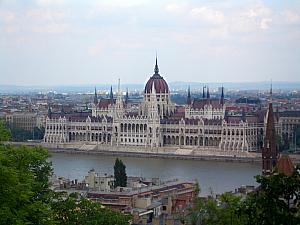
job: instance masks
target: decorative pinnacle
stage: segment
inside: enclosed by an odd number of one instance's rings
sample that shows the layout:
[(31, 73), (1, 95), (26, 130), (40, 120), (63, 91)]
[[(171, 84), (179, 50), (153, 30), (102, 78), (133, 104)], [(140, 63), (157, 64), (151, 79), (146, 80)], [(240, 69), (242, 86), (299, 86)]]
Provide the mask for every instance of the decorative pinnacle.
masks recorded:
[(159, 70), (157, 60), (157, 52), (156, 55), (156, 60), (155, 69), (154, 70), (155, 74), (159, 74)]

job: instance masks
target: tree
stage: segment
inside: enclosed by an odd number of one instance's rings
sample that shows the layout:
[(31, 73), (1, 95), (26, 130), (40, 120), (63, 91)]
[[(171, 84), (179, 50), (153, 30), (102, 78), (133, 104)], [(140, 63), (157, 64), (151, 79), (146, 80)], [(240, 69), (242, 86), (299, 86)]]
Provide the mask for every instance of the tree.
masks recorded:
[[(48, 160), (48, 151), (40, 147), (13, 146), (0, 143), (0, 225), (12, 224), (17, 225), (29, 224), (36, 225), (68, 224), (109, 225), (129, 225), (129, 221), (131, 217), (102, 207), (100, 203), (93, 202), (85, 198), (79, 198), (74, 195), (61, 194), (53, 192), (49, 187), (49, 177), (52, 172), (52, 168), (51, 164)], [(0, 141), (6, 141), (9, 137), (9, 132), (6, 131), (3, 125), (0, 125)]]
[(47, 160), (48, 154), (46, 150), (41, 148), (32, 148), (23, 146), (17, 147), (6, 145), (1, 145), (0, 150), (0, 224), (52, 224), (51, 217), (51, 210), (48, 205), (48, 195), (50, 191), (48, 187), (48, 177), (52, 170), (50, 164)]
[(117, 158), (115, 162), (114, 169), (114, 176), (115, 180), (114, 183), (114, 187), (118, 187), (118, 186), (122, 187), (126, 187), (127, 186), (127, 182), (126, 167), (121, 160)]
[(289, 225), (300, 224), (300, 179), (299, 168), (297, 168), (292, 175), (286, 175), (276, 172), (269, 176), (257, 176), (256, 179), (259, 186), (257, 190), (248, 194), (244, 200), (237, 196), (231, 193), (223, 193), (220, 197), (216, 198), (211, 197), (206, 199), (196, 198), (193, 205), (185, 216), (186, 217), (179, 217), (183, 224), (196, 225), (196, 224), (215, 225), (231, 224), (238, 225)]
[(6, 141), (10, 140), (11, 136), (11, 134), (9, 130), (7, 129), (6, 128), (5, 124), (3, 120), (0, 120), (0, 142)]
[(300, 224), (300, 211), (299, 207), (300, 199), (300, 175), (298, 169), (293, 172), (293, 174), (288, 176), (280, 173), (275, 173), (270, 176), (256, 176), (257, 181), (260, 185), (258, 191), (251, 193), (247, 196), (246, 200), (243, 204), (241, 209), (246, 216), (246, 224), (260, 224), (265, 225), (272, 224), (276, 225), (285, 224), (289, 225), (296, 224)]
[(295, 142), (297, 143), (295, 143), (297, 147), (297, 149), (300, 145), (300, 125), (298, 125), (300, 124), (296, 125), (294, 129), (295, 129), (295, 135), (296, 141)]
[(81, 198), (78, 194), (73, 194), (69, 195), (65, 193), (56, 193), (56, 201), (53, 202), (52, 207), (54, 209), (55, 221), (57, 221), (59, 225), (79, 225), (83, 224), (88, 225), (128, 225), (131, 218), (129, 215), (125, 215), (121, 213), (110, 210), (112, 209), (102, 207), (100, 203), (89, 200), (85, 198)]

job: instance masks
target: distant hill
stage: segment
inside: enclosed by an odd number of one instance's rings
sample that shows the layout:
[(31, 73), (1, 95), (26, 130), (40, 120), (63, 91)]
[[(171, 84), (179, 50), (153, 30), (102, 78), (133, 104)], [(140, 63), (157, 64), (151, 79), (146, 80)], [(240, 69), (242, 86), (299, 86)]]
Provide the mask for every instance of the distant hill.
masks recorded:
[[(81, 85), (43, 86), (29, 86), (7, 85), (0, 85), (0, 94), (26, 94), (42, 92), (54, 91), (58, 93), (84, 93), (93, 92), (96, 85), (97, 90), (109, 90), (111, 85), (109, 84), (84, 84), (86, 85)], [(190, 84), (191, 89), (202, 89), (203, 85), (208, 85), (211, 90), (219, 87), (224, 86), (226, 90), (266, 90), (270, 88), (270, 82), (239, 82), (237, 83), (233, 82), (217, 83), (213, 82), (211, 83), (189, 82), (178, 81), (174, 82), (169, 82), (169, 88), (172, 90), (186, 90)], [(300, 82), (273, 82), (273, 89), (290, 90), (300, 90)], [(144, 87), (144, 84), (122, 84), (122, 90), (126, 90), (127, 88), (131, 91), (135, 90), (142, 91)], [(117, 85), (113, 85), (114, 92), (117, 90)]]

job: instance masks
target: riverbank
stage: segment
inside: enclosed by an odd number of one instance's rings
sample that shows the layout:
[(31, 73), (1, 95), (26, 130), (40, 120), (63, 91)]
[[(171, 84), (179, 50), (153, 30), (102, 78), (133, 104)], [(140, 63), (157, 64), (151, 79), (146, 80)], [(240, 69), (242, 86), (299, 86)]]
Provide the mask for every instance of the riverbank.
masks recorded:
[(167, 153), (140, 152), (120, 151), (107, 150), (109, 151), (97, 150), (92, 150), (88, 151), (77, 149), (66, 149), (48, 148), (50, 153), (51, 152), (57, 153), (78, 154), (103, 155), (108, 156), (110, 156), (131, 157), (146, 158), (162, 158), (182, 160), (195, 160), (210, 161), (233, 162), (243, 162), (250, 163), (248, 162), (256, 163), (260, 163), (261, 159), (260, 158), (248, 157), (239, 157), (229, 156), (207, 155), (203, 155), (199, 154), (195, 155), (187, 155)]
[[(37, 146), (41, 146), (47, 148), (51, 152), (57, 153), (76, 154), (102, 155), (109, 156), (131, 157), (146, 158), (155, 158), (183, 160), (193, 160), (210, 161), (233, 162), (256, 163), (261, 163), (261, 153), (238, 151), (221, 151), (217, 149), (211, 148), (181, 148), (171, 147), (149, 148), (133, 146), (121, 146), (101, 145), (86, 143), (88, 144), (76, 143), (52, 144), (37, 142), (10, 142), (10, 144), (19, 145)], [(290, 157), (294, 163), (300, 163), (300, 155), (291, 154)]]
[(194, 148), (159, 147), (161, 148), (149, 148), (133, 146), (114, 146), (108, 145), (86, 144), (78, 143), (52, 144), (37, 142), (17, 142), (9, 144), (19, 145), (21, 144), (31, 146), (41, 146), (47, 148), (51, 152), (57, 153), (76, 154), (102, 155), (109, 156), (131, 157), (148, 158), (155, 158), (185, 160), (217, 161), (226, 162), (230, 162), (261, 163), (261, 156), (259, 153), (241, 152), (230, 152), (220, 151), (216, 149), (212, 148), (205, 148), (201, 149), (193, 147)]

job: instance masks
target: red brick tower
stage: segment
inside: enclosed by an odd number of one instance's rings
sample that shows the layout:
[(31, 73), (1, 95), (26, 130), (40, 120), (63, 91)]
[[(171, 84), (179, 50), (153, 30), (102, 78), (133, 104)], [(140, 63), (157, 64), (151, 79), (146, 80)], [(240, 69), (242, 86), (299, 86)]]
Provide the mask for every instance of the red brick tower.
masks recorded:
[(276, 136), (274, 120), (273, 108), (272, 101), (270, 101), (268, 108), (267, 117), (267, 121), (266, 132), (264, 141), (264, 145), (262, 151), (262, 159), (263, 163), (262, 168), (262, 174), (265, 175), (269, 175), (271, 174), (274, 167), (276, 166), (278, 158), (278, 150), (276, 142)]

